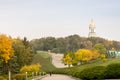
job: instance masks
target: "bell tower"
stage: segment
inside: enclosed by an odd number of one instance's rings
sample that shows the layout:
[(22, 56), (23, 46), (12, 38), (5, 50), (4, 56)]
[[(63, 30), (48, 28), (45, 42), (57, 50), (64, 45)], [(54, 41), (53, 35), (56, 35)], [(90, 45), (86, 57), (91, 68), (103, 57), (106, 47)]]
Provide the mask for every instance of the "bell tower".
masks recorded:
[(96, 37), (95, 29), (95, 25), (93, 19), (92, 19), (89, 25), (89, 29), (90, 31), (88, 35), (88, 37)]

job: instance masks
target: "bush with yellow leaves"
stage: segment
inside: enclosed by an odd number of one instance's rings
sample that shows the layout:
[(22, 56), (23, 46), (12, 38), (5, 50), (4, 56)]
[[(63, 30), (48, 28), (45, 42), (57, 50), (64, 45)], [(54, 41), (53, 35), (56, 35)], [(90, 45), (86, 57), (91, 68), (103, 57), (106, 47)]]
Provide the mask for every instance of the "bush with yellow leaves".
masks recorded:
[(23, 66), (20, 70), (21, 73), (26, 73), (27, 72), (29, 76), (32, 75), (32, 72), (37, 73), (41, 70), (40, 69), (41, 65), (39, 64), (35, 64), (31, 65), (27, 66), (28, 65)]

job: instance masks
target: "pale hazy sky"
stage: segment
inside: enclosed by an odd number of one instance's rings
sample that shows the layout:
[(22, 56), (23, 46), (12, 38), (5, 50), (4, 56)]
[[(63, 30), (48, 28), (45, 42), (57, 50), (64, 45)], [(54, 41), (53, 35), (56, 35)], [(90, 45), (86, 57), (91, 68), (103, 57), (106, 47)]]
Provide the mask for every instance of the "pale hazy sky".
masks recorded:
[(69, 35), (78, 34), (78, 35), (87, 37), (89, 32), (89, 24), (91, 19), (93, 19), (95, 23), (97, 36), (112, 40), (116, 40), (120, 41), (120, 0), (0, 0), (0, 33), (3, 33), (9, 35), (13, 37), (19, 37), (23, 38), (25, 35), (28, 39), (32, 40), (30, 39), (45, 37), (51, 36), (56, 37), (64, 37)]

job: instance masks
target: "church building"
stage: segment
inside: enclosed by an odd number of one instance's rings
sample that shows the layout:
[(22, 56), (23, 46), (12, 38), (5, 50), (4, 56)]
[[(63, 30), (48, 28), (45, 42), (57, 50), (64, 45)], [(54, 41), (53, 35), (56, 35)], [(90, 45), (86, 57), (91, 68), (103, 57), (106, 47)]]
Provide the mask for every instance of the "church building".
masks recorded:
[(88, 37), (96, 37), (95, 28), (95, 24), (93, 20), (92, 19), (89, 25), (89, 27), (90, 33), (89, 31)]

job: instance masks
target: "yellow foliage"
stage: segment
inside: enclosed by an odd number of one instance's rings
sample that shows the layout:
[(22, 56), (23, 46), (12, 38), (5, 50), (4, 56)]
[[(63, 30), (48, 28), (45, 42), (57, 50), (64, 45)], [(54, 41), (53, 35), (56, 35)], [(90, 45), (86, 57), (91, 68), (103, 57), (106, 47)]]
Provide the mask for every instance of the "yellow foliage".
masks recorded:
[(63, 62), (68, 65), (74, 64), (75, 62), (75, 64), (79, 62), (81, 62), (82, 65), (82, 62), (86, 62), (91, 60), (96, 59), (100, 57), (100, 55), (97, 50), (90, 50), (84, 49), (80, 49), (73, 54), (69, 53), (65, 54), (64, 59), (63, 57)]
[(88, 61), (92, 59), (92, 54), (90, 50), (83, 49), (79, 49), (75, 54), (75, 58), (76, 57), (78, 61)]
[(92, 50), (92, 59), (96, 59), (100, 57), (100, 55), (97, 50)]
[(67, 65), (71, 65), (72, 63), (72, 58), (68, 52), (64, 57), (63, 60), (63, 62)]
[(83, 49), (79, 49), (75, 54), (76, 59), (79, 61), (89, 61), (90, 60), (99, 58), (100, 55), (99, 54), (96, 50), (90, 51), (92, 50)]
[(106, 55), (105, 54), (101, 54), (100, 57), (104, 63), (106, 60)]
[(21, 68), (20, 71), (22, 73), (28, 72), (28, 74), (32, 74), (32, 72), (39, 72), (40, 70), (41, 65), (39, 64), (36, 64), (27, 66), (26, 65)]
[(12, 39), (3, 34), (0, 34), (0, 58), (2, 59), (7, 63), (14, 54), (14, 51), (12, 47)]

